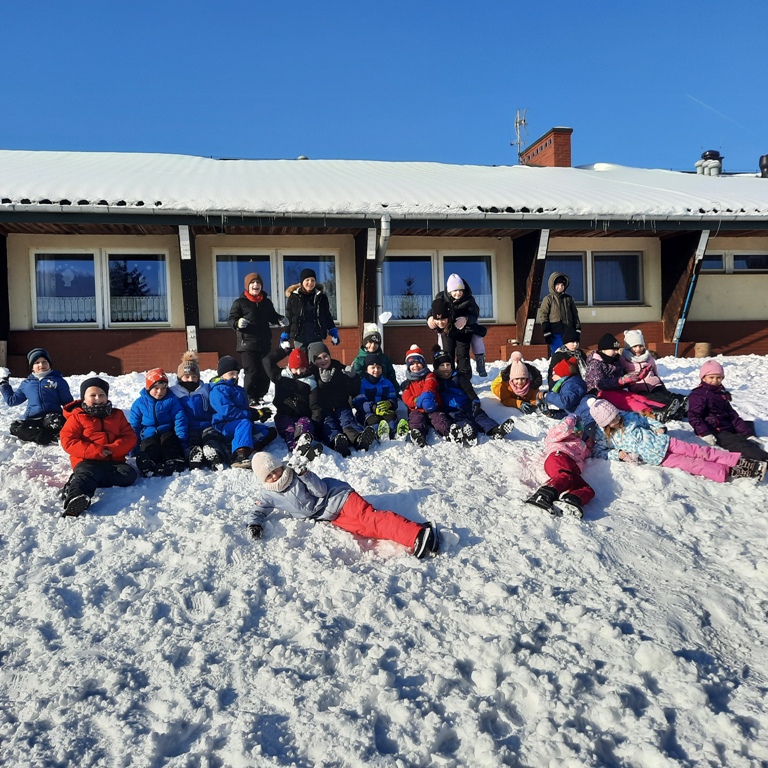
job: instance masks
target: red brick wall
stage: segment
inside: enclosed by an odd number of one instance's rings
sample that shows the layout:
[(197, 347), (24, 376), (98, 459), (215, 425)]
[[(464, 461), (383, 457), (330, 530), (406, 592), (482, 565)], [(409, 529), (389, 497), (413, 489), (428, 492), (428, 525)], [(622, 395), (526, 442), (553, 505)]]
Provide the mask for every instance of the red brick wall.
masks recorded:
[(572, 128), (553, 128), (524, 151), (520, 158), (521, 164), (548, 167), (571, 167), (571, 140)]

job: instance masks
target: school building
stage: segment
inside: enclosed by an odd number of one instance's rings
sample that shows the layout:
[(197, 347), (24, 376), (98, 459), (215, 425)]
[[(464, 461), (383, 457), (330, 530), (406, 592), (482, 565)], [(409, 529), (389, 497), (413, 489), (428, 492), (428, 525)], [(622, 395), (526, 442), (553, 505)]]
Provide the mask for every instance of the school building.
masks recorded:
[(432, 163), (323, 160), (231, 160), (160, 154), (29, 151), (0, 151), (0, 297), (0, 354), (16, 377), (28, 374), (26, 351), (45, 346), (64, 374), (94, 371), (114, 374), (160, 366), (174, 371), (185, 348), (198, 350), (205, 368), (234, 350), (235, 335), (226, 323), (231, 302), (242, 292), (244, 274), (258, 271), (279, 312), (285, 309), (285, 291), (306, 265), (315, 269), (328, 294), (342, 341), (333, 354), (349, 363), (358, 349), (363, 324), (392, 313), (383, 330), (385, 349), (398, 364), (412, 342), (428, 351), (436, 339), (423, 320), (449, 273), (458, 272), (471, 286), (481, 308), (489, 360), (508, 357), (515, 345), (531, 360), (546, 354), (539, 327), (532, 322), (551, 271), (567, 272), (583, 324), (582, 345), (589, 348), (604, 333), (642, 327), (649, 346), (660, 354), (693, 355), (696, 343), (711, 345), (712, 354), (768, 353), (768, 171), (728, 175), (710, 155), (689, 172), (631, 168), (605, 164), (571, 168), (569, 128), (554, 128), (533, 144), (515, 166), (481, 167)]

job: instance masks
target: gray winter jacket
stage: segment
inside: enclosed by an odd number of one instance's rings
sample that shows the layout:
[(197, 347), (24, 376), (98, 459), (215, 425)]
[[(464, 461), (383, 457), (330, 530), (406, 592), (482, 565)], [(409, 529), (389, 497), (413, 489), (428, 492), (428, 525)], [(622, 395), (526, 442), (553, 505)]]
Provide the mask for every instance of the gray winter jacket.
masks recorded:
[(256, 508), (250, 515), (248, 524), (263, 525), (266, 518), (273, 510), (281, 510), (297, 518), (325, 521), (331, 521), (337, 518), (349, 495), (354, 490), (348, 483), (332, 478), (320, 478), (309, 470), (302, 475), (295, 475), (288, 487), (283, 492), (271, 491), (261, 486), (256, 501)]

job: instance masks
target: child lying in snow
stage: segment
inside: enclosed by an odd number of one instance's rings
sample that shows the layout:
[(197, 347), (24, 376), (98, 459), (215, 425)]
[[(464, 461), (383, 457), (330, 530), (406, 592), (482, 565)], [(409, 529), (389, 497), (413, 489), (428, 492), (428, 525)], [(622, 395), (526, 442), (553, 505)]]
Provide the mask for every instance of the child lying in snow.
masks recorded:
[(256, 510), (250, 514), (248, 529), (252, 539), (261, 539), (265, 519), (272, 510), (284, 510), (294, 517), (327, 522), (361, 537), (392, 540), (408, 547), (418, 559), (439, 551), (439, 541), (436, 528), (430, 523), (418, 524), (393, 512), (376, 510), (372, 505), (356, 493), (348, 483), (332, 478), (321, 478), (308, 471), (304, 462), (296, 462), (295, 469), (266, 453), (257, 453), (252, 460), (253, 471), (260, 484), (260, 493), (256, 503)]

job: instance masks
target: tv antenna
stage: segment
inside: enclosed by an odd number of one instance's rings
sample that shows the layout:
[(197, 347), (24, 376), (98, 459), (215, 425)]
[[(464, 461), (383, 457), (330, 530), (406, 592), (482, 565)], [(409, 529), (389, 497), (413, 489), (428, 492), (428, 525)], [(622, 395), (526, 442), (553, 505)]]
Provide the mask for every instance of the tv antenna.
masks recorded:
[(524, 135), (527, 135), (527, 108), (522, 111), (517, 108), (514, 125), (515, 125), (516, 141), (510, 143), (513, 146), (517, 146), (518, 161), (523, 152)]

